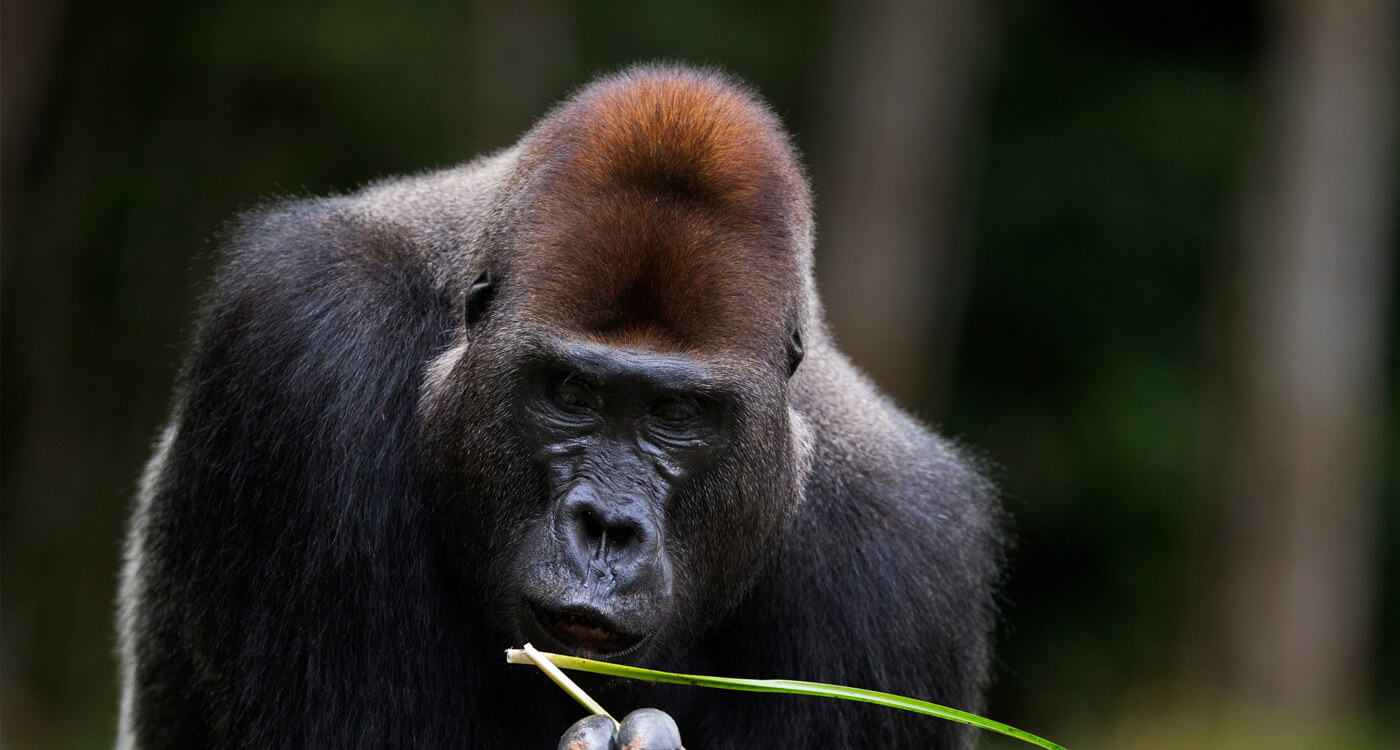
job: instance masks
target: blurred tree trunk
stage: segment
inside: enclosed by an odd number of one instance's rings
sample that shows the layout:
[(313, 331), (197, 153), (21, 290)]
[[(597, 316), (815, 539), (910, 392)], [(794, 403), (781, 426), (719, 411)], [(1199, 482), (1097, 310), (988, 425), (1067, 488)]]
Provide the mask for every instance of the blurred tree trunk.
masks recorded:
[(1392, 197), (1395, 22), (1391, 0), (1280, 0), (1270, 5), (1273, 27), (1265, 93), (1263, 139), (1246, 176), (1240, 214), (1242, 238), (1222, 321), (1234, 338), (1222, 352), (1225, 364), (1219, 429), (1224, 440), (1217, 655), (1227, 686), (1244, 704), (1301, 720), (1355, 709), (1365, 694), (1374, 639), (1379, 435), (1385, 361)]
[(905, 403), (935, 408), (941, 400), (964, 306), (970, 267), (964, 235), (968, 207), (963, 200), (971, 116), (975, 108), (988, 19), (982, 0), (947, 0), (935, 3), (912, 0), (876, 0), (867, 4), (838, 4), (819, 120), (829, 126), (818, 134), (814, 162), (817, 171), (819, 275), (832, 325), (845, 351), (883, 387)]
[(3, 168), (2, 176), (6, 189), (10, 189), (17, 172), (29, 163), (29, 142), (38, 111), (44, 103), (41, 99), (43, 84), (52, 67), (52, 47), (65, 6), (63, 2), (30, 0), (8, 0), (0, 9), (0, 25), (4, 43), (0, 47), (0, 164)]
[(511, 145), (554, 103), (580, 82), (571, 79), (578, 67), (575, 30), (563, 0), (514, 0), (510, 2), (477, 0), (472, 5), (469, 66), (473, 77), (473, 146), (469, 153), (492, 151)]

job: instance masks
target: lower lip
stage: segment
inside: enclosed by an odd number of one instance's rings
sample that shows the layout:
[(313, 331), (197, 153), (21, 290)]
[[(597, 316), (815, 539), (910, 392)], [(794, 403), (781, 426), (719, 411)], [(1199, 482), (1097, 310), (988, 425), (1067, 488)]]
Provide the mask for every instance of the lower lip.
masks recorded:
[(651, 641), (652, 633), (648, 633), (625, 647), (616, 650), (596, 651), (568, 639), (556, 633), (546, 624), (541, 616), (543, 609), (528, 602), (522, 602), (523, 616), (528, 624), (527, 630), (534, 632), (536, 636), (540, 636), (554, 648), (584, 656), (609, 661), (624, 659), (641, 651)]

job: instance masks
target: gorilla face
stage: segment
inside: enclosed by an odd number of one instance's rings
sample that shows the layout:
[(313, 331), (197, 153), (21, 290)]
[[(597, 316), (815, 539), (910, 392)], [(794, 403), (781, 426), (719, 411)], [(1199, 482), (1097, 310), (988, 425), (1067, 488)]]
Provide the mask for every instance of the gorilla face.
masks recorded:
[[(528, 641), (559, 652), (636, 663), (722, 617), (738, 599), (796, 502), (794, 455), (785, 405), (787, 371), (735, 358), (649, 346), (640, 340), (615, 341), (510, 323), (503, 314), (479, 325), (472, 311), (478, 302), (471, 296), (466, 303), (468, 322), (455, 346), (430, 367), (423, 406), (425, 451), (447, 556), (475, 590), (468, 598), (488, 603), (487, 618), (513, 643)], [(504, 294), (489, 306), (510, 306), (513, 296)], [(495, 294), (477, 285), (475, 294)]]
[(526, 449), (547, 477), (547, 507), (527, 532), (518, 559), (523, 567), (518, 615), (522, 634), (561, 650), (622, 659), (641, 648), (664, 625), (666, 614), (675, 610), (676, 572), (667, 514), (677, 495), (696, 476), (709, 470), (730, 439), (732, 391), (712, 369), (696, 359), (573, 341), (551, 352), (532, 355), (520, 374), (516, 394), (516, 417)]

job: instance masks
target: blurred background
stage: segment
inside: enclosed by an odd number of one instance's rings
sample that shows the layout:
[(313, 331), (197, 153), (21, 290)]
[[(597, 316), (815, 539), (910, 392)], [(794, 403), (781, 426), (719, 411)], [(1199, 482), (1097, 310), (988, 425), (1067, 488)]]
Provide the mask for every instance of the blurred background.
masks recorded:
[(3, 1), (0, 19), (0, 319), (0, 743), (9, 748), (110, 746), (117, 707), (112, 609), (122, 533), (133, 487), (163, 414), (221, 221), (269, 197), (349, 191), (374, 178), (447, 166), (511, 143), (544, 109), (595, 74), (637, 60), (672, 58), (720, 66), (752, 82), (775, 105), (805, 155), (819, 201), (819, 277), (837, 336), (853, 358), (904, 405), (996, 463), (1018, 542), (1006, 587), (997, 679), (987, 714), (1077, 748), (1394, 747), (1400, 744), (1400, 406), (1396, 339), (1397, 10), (1391, 0), (943, 0), (939, 2), (520, 0), (509, 2)]

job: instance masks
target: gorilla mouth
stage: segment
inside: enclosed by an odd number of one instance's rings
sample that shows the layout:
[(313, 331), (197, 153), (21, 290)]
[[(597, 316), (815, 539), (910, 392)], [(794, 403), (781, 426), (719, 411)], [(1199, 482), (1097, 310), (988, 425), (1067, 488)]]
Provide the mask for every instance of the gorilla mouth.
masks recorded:
[(578, 611), (551, 611), (536, 605), (531, 607), (536, 620), (545, 631), (563, 644), (570, 645), (599, 654), (618, 654), (629, 651), (642, 642), (645, 637), (622, 633), (602, 618)]

